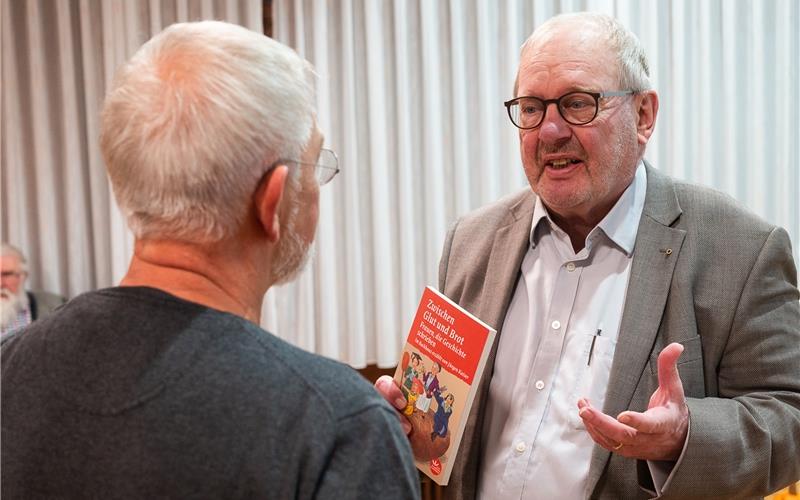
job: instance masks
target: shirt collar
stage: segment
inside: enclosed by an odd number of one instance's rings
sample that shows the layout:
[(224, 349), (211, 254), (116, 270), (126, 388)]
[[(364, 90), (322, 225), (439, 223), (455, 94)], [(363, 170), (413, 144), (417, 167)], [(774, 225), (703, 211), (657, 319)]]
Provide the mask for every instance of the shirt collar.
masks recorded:
[[(647, 186), (647, 177), (646, 170), (642, 161), (638, 164), (633, 180), (610, 211), (590, 233), (589, 237), (598, 230), (602, 231), (606, 236), (624, 251), (629, 257), (632, 253), (644, 204)], [(535, 247), (541, 232), (536, 230), (544, 220), (551, 226), (557, 226), (550, 217), (547, 209), (537, 195), (535, 203), (530, 234), (530, 245)]]

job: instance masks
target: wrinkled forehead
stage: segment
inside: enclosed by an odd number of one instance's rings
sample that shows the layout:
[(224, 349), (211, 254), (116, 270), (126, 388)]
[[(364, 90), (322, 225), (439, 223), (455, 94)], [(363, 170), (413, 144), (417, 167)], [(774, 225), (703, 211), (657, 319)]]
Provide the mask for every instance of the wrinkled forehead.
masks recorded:
[(19, 259), (14, 255), (3, 255), (0, 259), (0, 268), (3, 270), (13, 271), (17, 271), (21, 270), (21, 264)]
[(610, 90), (619, 83), (619, 62), (609, 43), (608, 38), (591, 26), (582, 23), (574, 27), (562, 25), (538, 31), (528, 40), (522, 50), (519, 70), (518, 95), (538, 95), (546, 97), (543, 93), (576, 90)]

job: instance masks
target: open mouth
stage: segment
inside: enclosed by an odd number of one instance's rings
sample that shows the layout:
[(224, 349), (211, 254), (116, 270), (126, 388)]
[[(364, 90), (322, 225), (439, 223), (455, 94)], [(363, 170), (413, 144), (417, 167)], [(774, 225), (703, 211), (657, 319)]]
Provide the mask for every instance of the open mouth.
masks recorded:
[(546, 167), (557, 170), (563, 169), (569, 166), (577, 164), (581, 162), (581, 160), (575, 159), (559, 159), (555, 160), (545, 163)]

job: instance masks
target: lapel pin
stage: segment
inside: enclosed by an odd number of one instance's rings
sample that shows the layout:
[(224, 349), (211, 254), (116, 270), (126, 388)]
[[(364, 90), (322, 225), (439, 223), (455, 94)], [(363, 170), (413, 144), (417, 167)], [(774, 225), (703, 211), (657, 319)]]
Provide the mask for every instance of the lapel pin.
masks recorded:
[(660, 249), (659, 252), (664, 254), (667, 256), (671, 255), (673, 251), (672, 250), (671, 248), (667, 248), (665, 249)]

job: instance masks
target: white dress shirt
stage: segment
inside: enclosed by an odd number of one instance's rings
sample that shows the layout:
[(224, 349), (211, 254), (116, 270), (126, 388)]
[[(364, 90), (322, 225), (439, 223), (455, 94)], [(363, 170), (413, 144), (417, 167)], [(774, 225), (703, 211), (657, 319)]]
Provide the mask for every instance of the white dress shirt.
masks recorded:
[(486, 417), (482, 434), (482, 468), (478, 483), (479, 498), (569, 499), (586, 497), (586, 484), (594, 442), (586, 431), (578, 414), (577, 401), (584, 396), (597, 408), (603, 407), (627, 289), (635, 240), (646, 194), (646, 171), (641, 161), (632, 182), (608, 214), (587, 236), (584, 249), (575, 254), (568, 236), (550, 218), (541, 200), (537, 198), (533, 216), (529, 248), (522, 262), (521, 275), (504, 321), (490, 386)]

